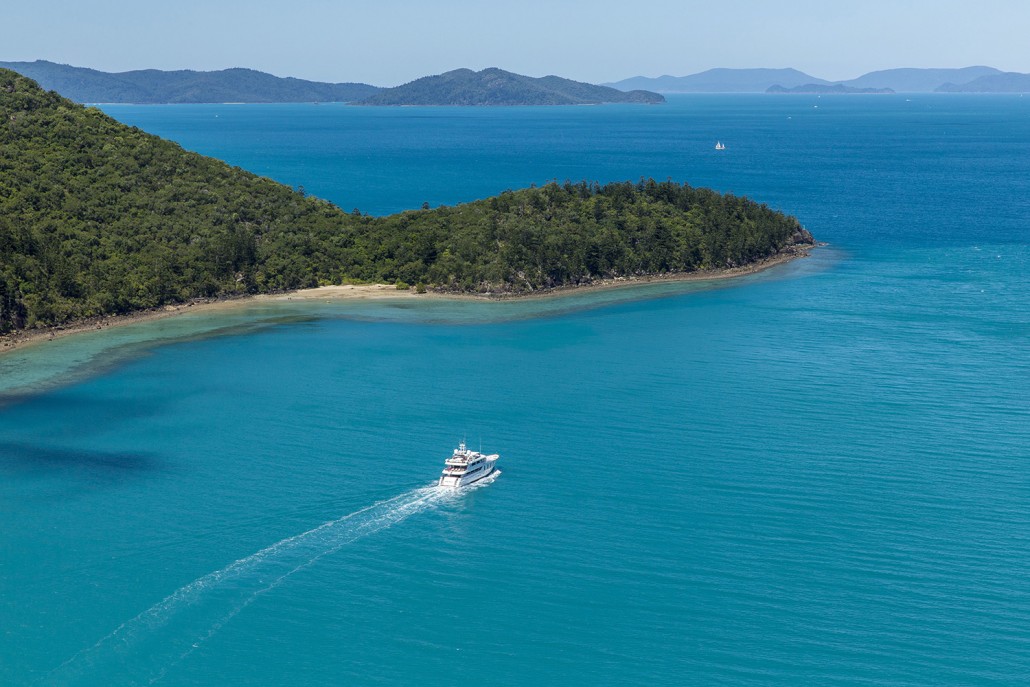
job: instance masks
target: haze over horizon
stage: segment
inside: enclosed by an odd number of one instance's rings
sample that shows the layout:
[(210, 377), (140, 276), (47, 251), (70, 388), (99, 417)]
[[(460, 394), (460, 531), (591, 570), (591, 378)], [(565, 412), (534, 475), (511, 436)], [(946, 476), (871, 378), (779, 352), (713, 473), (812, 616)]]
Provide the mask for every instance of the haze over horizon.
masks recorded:
[(809, 0), (783, 0), (772, 7), (742, 0), (693, 3), (657, 0), (643, 13), (613, 0), (600, 0), (591, 7), (527, 0), (514, 9), (482, 5), (466, 0), (443, 0), (428, 6), (405, 0), (385, 0), (374, 5), (342, 6), (323, 0), (298, 0), (287, 7), (274, 2), (229, 0), (214, 6), (194, 0), (147, 6), (125, 0), (104, 0), (91, 6), (59, 0), (42, 0), (8, 8), (8, 25), (20, 28), (6, 36), (1, 60), (28, 61), (39, 59), (114, 72), (149, 68), (211, 70), (243, 66), (283, 76), (330, 82), (357, 81), (388, 87), (460, 67), (479, 69), (493, 66), (531, 76), (555, 74), (596, 84), (635, 76), (686, 75), (712, 68), (792, 67), (826, 80), (846, 80), (874, 70), (902, 67), (957, 67), (985, 64), (1006, 71), (1030, 72), (1030, 53), (1024, 49), (1024, 27), (1030, 25), (1030, 5), (1012, 0), (986, 0), (974, 8), (959, 0), (914, 0), (901, 6), (888, 0), (826, 4)]

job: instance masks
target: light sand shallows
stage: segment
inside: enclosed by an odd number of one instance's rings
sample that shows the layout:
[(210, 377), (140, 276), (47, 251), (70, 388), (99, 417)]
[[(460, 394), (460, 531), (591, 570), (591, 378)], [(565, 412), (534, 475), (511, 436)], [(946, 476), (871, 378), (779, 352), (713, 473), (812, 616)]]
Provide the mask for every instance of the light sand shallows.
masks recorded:
[(262, 302), (357, 300), (384, 300), (395, 299), (499, 300), (533, 298), (556, 298), (595, 289), (608, 289), (657, 282), (722, 280), (753, 274), (810, 254), (807, 248), (797, 247), (789, 253), (782, 253), (766, 260), (737, 268), (598, 280), (584, 285), (568, 286), (516, 294), (494, 293), (474, 294), (431, 291), (420, 294), (413, 289), (401, 290), (392, 285), (379, 284), (365, 285), (332, 285), (283, 293), (203, 300), (199, 299), (181, 305), (168, 305), (160, 308), (122, 315), (91, 318), (59, 326), (18, 331), (0, 337), (0, 355), (23, 345), (46, 341), (72, 334), (169, 317), (188, 312), (227, 310)]

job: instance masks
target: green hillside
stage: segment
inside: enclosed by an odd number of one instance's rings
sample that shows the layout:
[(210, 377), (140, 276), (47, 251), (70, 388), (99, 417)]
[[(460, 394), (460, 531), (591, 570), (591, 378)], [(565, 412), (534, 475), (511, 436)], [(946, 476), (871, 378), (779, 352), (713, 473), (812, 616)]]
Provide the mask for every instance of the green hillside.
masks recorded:
[(520, 292), (586, 282), (600, 277), (652, 274), (745, 264), (811, 239), (795, 219), (748, 200), (669, 182), (548, 184), (453, 207), (415, 210), (380, 218), (351, 213), (272, 181), (194, 153), (39, 88), (34, 82), (6, 69), (0, 72), (0, 331), (55, 324), (92, 316), (129, 312), (200, 297), (266, 292), (353, 280), (386, 283), (403, 282), (471, 292)]

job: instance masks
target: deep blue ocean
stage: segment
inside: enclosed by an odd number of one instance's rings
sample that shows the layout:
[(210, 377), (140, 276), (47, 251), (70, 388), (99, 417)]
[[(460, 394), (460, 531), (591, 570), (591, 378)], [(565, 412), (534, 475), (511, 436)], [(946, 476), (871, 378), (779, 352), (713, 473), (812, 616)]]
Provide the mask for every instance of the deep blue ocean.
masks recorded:
[[(1030, 680), (1030, 97), (898, 95), (869, 97), (679, 96), (665, 105), (537, 108), (353, 108), (341, 105), (104, 106), (115, 118), (339, 204), (375, 214), (470, 200), (548, 180), (670, 178), (754, 198), (796, 216), (826, 245), (804, 260), (732, 282), (646, 286), (522, 302), (391, 301), (257, 304), (225, 313), (192, 314), (29, 346), (0, 357), (0, 685), (25, 685), (1021, 685)], [(461, 437), (501, 457), (502, 474), (491, 484), (449, 496), (426, 490)]]

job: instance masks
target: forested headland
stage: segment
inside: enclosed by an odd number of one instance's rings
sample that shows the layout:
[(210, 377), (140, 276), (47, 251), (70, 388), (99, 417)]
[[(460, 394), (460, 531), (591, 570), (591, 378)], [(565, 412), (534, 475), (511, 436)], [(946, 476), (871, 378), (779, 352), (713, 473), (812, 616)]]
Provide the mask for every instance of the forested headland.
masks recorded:
[(9, 70), (0, 70), (0, 332), (59, 324), (83, 318), (131, 312), (201, 298), (261, 293), (340, 283), (386, 283), (474, 293), (523, 293), (608, 278), (715, 269), (750, 264), (813, 241), (796, 219), (748, 199), (666, 181), (550, 183), (452, 207), (413, 210), (381, 218), (344, 211), (334, 205), (121, 124), (95, 109), (82, 107)]

